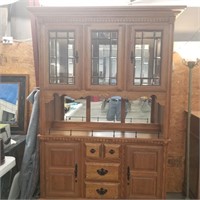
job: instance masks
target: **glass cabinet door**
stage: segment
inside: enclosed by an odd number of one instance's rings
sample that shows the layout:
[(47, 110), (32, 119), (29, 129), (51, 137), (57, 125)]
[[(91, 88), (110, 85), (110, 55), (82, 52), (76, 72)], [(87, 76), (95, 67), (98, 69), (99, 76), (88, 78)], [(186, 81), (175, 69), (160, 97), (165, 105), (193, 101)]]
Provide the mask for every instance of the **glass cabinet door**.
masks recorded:
[(48, 30), (48, 44), (47, 42), (48, 48), (48, 78), (47, 83), (51, 88), (59, 86), (59, 88), (78, 88), (80, 84), (80, 78), (79, 64), (80, 62), (79, 53), (80, 55), (78, 37), (78, 32), (77, 30), (72, 28), (73, 29), (65, 30)]
[(123, 60), (122, 62), (123, 53), (121, 45), (123, 40), (122, 37), (122, 31), (119, 27), (109, 28), (105, 26), (102, 26), (102, 30), (100, 27), (91, 28), (88, 32), (89, 36), (88, 48), (90, 51), (88, 52), (89, 56), (88, 65), (89, 66), (88, 71), (89, 79), (87, 80), (87, 84), (90, 89), (92, 88), (101, 90), (102, 89), (112, 89), (119, 88), (121, 84), (121, 80), (123, 76), (122, 72), (123, 64), (122, 66)]
[(94, 85), (116, 85), (117, 83), (117, 62), (118, 56), (117, 58), (118, 46), (118, 32), (116, 31), (92, 31), (92, 60), (92, 69), (91, 84)]
[(49, 57), (50, 71), (49, 78), (50, 84), (67, 84), (71, 85), (75, 84), (75, 64), (76, 60), (75, 53), (76, 55), (75, 48), (75, 35), (74, 31), (50, 31), (49, 34)]
[(160, 31), (136, 31), (135, 38), (135, 45), (133, 50), (134, 54), (134, 64), (135, 64), (133, 72), (133, 80), (134, 80), (133, 84), (137, 86), (150, 85), (160, 85), (161, 59), (161, 50), (162, 45), (161, 41), (162, 37), (162, 32)]
[[(151, 27), (141, 28), (137, 27), (129, 27), (129, 36), (128, 41), (130, 41), (130, 44), (127, 44), (129, 53), (127, 55), (128, 64), (127, 75), (128, 78), (127, 83), (127, 88), (131, 90), (140, 90), (144, 91), (161, 90), (166, 88), (166, 82), (168, 71), (167, 73), (168, 66), (164, 66), (164, 63), (166, 63), (166, 58), (167, 56), (163, 54), (169, 47), (166, 41), (168, 36), (164, 33), (166, 31), (164, 26), (153, 28), (155, 27)], [(163, 49), (164, 45), (166, 49)]]

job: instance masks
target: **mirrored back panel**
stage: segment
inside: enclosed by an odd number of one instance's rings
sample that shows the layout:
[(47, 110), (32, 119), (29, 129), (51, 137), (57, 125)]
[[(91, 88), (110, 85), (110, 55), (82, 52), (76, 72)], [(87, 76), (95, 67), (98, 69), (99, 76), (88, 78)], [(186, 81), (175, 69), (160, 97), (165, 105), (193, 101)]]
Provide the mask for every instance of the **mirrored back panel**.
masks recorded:
[[(139, 98), (134, 100), (124, 99), (119, 96), (114, 96), (107, 98), (100, 97), (94, 96), (78, 99), (74, 99), (68, 96), (64, 96), (64, 120), (74, 122), (84, 122), (88, 121), (93, 122), (101, 122), (122, 123), (120, 122), (129, 123), (143, 123), (148, 124), (153, 122), (151, 118), (152, 114), (152, 97), (143, 96)], [(87, 108), (89, 111), (89, 119), (87, 119)], [(124, 117), (124, 122), (123, 120)]]

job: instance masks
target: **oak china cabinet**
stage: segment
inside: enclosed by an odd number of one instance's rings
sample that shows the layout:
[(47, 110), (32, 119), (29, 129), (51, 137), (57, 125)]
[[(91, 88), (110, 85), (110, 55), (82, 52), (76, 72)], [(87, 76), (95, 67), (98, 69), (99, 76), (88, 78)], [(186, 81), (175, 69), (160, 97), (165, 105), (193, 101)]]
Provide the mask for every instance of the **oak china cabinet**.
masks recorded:
[(34, 18), (33, 22), (34, 50), (38, 67), (39, 86), (41, 91), (40, 102), (40, 130), (39, 134), (40, 144), (41, 172), (41, 198), (48, 199), (62, 198), (67, 199), (159, 199), (165, 198), (166, 164), (167, 147), (170, 139), (169, 134), (170, 89), (172, 66), (173, 38), (174, 23), (176, 16), (185, 8), (180, 6), (164, 7), (119, 6), (115, 7), (37, 7), (29, 8)]

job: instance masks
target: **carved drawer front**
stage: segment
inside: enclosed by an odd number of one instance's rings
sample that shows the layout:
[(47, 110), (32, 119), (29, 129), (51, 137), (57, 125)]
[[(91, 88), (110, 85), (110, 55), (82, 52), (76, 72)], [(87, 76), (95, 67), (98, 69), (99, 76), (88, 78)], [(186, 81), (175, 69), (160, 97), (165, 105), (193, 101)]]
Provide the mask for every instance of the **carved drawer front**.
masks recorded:
[(86, 157), (89, 158), (100, 158), (102, 153), (101, 154), (102, 150), (101, 151), (102, 147), (102, 144), (98, 143), (88, 143), (84, 144), (86, 145)]
[(120, 164), (116, 163), (86, 163), (86, 180), (110, 181), (119, 181), (119, 168)]
[(90, 182), (86, 182), (86, 198), (101, 199), (115, 199), (119, 198), (119, 183), (100, 183)]
[(104, 144), (105, 154), (106, 155), (104, 155), (106, 159), (119, 159), (120, 157), (120, 145), (114, 144)]

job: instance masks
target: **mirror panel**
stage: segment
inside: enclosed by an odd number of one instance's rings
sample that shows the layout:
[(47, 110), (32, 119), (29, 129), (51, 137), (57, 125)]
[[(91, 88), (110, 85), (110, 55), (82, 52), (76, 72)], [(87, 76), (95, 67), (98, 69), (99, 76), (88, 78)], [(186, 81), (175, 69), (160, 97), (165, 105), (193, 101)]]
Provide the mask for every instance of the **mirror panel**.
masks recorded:
[(0, 123), (9, 124), (10, 124), (11, 130), (11, 134), (25, 134), (27, 122), (26, 115), (27, 117), (26, 108), (26, 99), (28, 92), (28, 76), (26, 75), (1, 75), (0, 78)]
[[(121, 122), (121, 97), (119, 96), (115, 96), (105, 99), (101, 99), (97, 102), (91, 101), (91, 118), (92, 120), (98, 122), (96, 121), (105, 122), (112, 122), (117, 123)], [(101, 119), (102, 120), (97, 120), (97, 119)]]
[(86, 98), (76, 99), (76, 100), (68, 96), (65, 96), (64, 99), (64, 120), (74, 122), (86, 122)]
[(90, 108), (91, 106), (90, 115), (90, 121), (93, 122), (110, 122), (110, 120), (107, 120), (108, 101), (108, 99), (103, 98), (95, 96), (93, 96), (92, 98), (91, 96)]
[[(98, 96), (93, 96), (88, 99), (90, 99), (89, 108), (90, 112), (90, 116), (89, 120), (92, 122), (97, 122), (118, 123), (122, 123), (121, 114), (122, 110), (124, 110), (124, 114), (125, 118), (124, 123), (142, 123), (147, 124), (151, 123), (152, 105), (152, 98), (150, 97), (143, 96), (137, 99), (133, 100), (129, 100), (127, 99), (123, 100), (124, 104), (124, 109), (122, 109), (122, 98), (119, 96), (113, 96), (109, 98), (97, 97)], [(64, 109), (65, 111), (64, 118), (66, 121), (77, 122), (87, 122), (86, 117), (87, 103), (87, 98), (76, 99), (76, 100), (70, 97), (66, 96), (64, 98)]]
[[(91, 121), (96, 122), (106, 122), (121, 123), (121, 110), (122, 112), (121, 104), (121, 97), (117, 96), (113, 96), (113, 97), (106, 99), (99, 99), (95, 101), (91, 101)], [(125, 100), (125, 123), (150, 123), (151, 113), (151, 98), (145, 97), (140, 97), (139, 99), (133, 100)]]
[(147, 124), (151, 122), (151, 98), (149, 97), (144, 96), (134, 100), (130, 100), (129, 103), (127, 111), (127, 113), (125, 121), (127, 123), (143, 123)]

